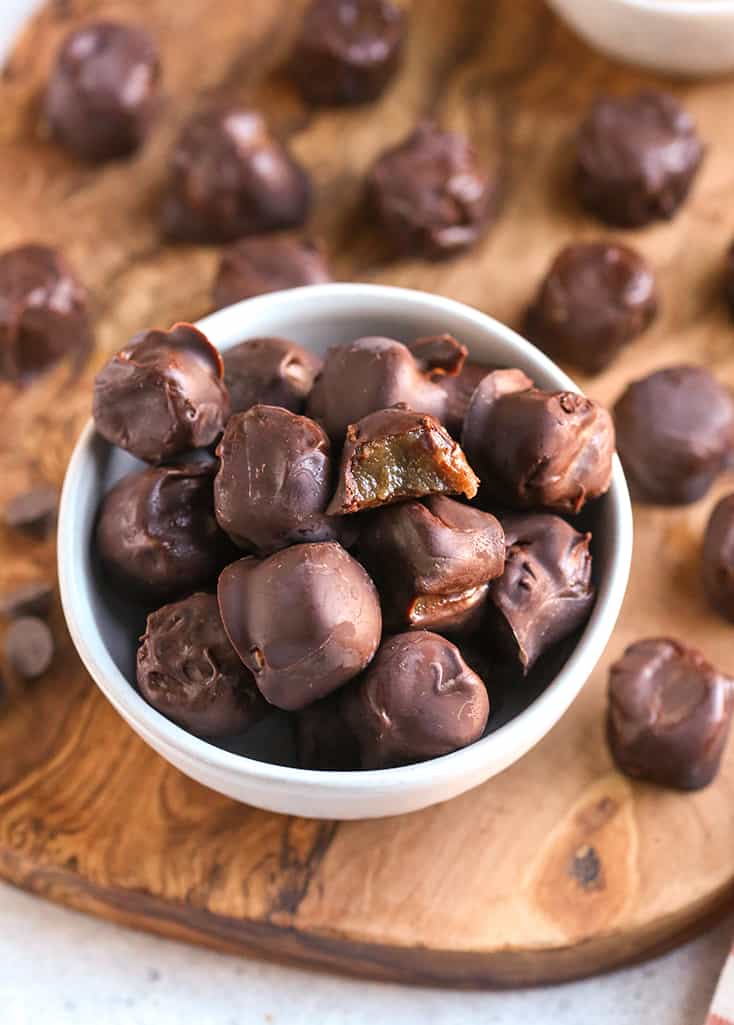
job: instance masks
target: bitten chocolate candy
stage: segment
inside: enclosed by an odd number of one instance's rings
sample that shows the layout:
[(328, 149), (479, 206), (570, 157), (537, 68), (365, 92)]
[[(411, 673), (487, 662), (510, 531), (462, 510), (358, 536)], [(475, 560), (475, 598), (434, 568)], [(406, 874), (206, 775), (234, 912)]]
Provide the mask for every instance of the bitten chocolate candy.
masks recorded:
[(175, 239), (196, 242), (229, 242), (242, 237), (301, 225), (305, 221), (310, 203), (310, 187), (306, 172), (290, 155), (284, 145), (271, 135), (262, 117), (254, 111), (236, 108), (225, 108), (202, 112), (194, 116), (184, 128), (173, 151), (169, 189), (163, 208), (163, 223), (166, 234)]
[(595, 102), (579, 129), (576, 145), (576, 179), (582, 203), (607, 223), (627, 227), (641, 226), (655, 220), (671, 218), (684, 201), (703, 158), (704, 151), (691, 117), (668, 93), (645, 91), (629, 97), (602, 97)]
[(431, 122), (422, 122), (408, 139), (383, 153), (371, 169), (368, 178), (368, 194), (379, 224), (395, 252), (398, 256), (419, 256), (436, 259), (452, 256), (471, 246), (485, 231), (493, 209), (496, 186), (489, 174), (480, 164), (476, 154), (466, 137), (458, 133), (444, 132)]
[(329, 438), (316, 422), (278, 407), (257, 405), (245, 413), (237, 414), (229, 420), (217, 451), (220, 461), (220, 468), (214, 483), (215, 509), (219, 525), (238, 545), (258, 555), (266, 555), (296, 542), (334, 540), (337, 530), (337, 524), (324, 515), (332, 489), (332, 475)]
[(225, 736), (242, 732), (263, 716), (266, 706), (254, 684), (253, 679), (232, 648), (223, 629), (215, 596), (199, 593), (157, 610), (148, 616), (146, 630), (137, 653), (137, 682), (143, 697), (162, 714), (196, 735), (207, 737)]
[(571, 244), (562, 249), (553, 262), (528, 313), (526, 327), (528, 338), (556, 359), (572, 364), (586, 373), (595, 374), (607, 367), (620, 350), (645, 330), (657, 312), (658, 302), (654, 275), (642, 256), (628, 246), (613, 242), (596, 241)]
[(313, 0), (306, 12), (291, 60), (291, 73), (301, 93), (308, 102), (320, 105), (357, 104), (373, 100), (381, 94), (399, 64), (405, 28), (403, 12), (387, 0)]
[(206, 463), (153, 468), (131, 474), (119, 481), (102, 499), (96, 531), (96, 550), (104, 567), (130, 595), (143, 601), (162, 602), (204, 586), (215, 579), (224, 565), (234, 557), (234, 549), (217, 525), (214, 514), (212, 486), (215, 467)]
[(278, 552), (263, 561), (248, 557), (228, 566), (220, 576), (218, 593), (221, 616), (232, 644), (255, 677), (259, 689), (270, 703), (286, 710), (299, 710), (334, 691), (361, 672), (370, 662), (378, 646), (381, 633), (381, 614), (376, 588), (362, 566), (337, 543), (296, 545)]
[(297, 714), (295, 724), (296, 744), (298, 765), (303, 769), (345, 771), (358, 769), (360, 765), (359, 745), (341, 710), (342, 690), (307, 707)]
[(734, 401), (730, 393), (703, 367), (681, 365), (662, 369), (630, 384), (614, 406), (617, 446), (633, 495), (637, 500), (666, 505), (691, 503), (703, 496), (730, 459), (734, 442)]
[(489, 373), (475, 390), (464, 422), (462, 445), (467, 457), (482, 481), (481, 499), (499, 502), (515, 508), (546, 508), (565, 513), (577, 513), (587, 501), (606, 493), (610, 483), (615, 442), (613, 421), (607, 410), (592, 400), (573, 392), (549, 392), (527, 386), (531, 383), (520, 371), (506, 370)]
[(243, 239), (229, 246), (222, 253), (213, 288), (213, 300), (216, 308), (221, 308), (251, 297), (279, 290), (331, 281), (331, 275), (321, 249), (311, 241), (284, 236), (264, 236)]
[(475, 496), (478, 486), (478, 480), (459, 446), (433, 416), (416, 413), (402, 406), (378, 411), (363, 418), (348, 428), (342, 455), (340, 473), (336, 491), (327, 511), (331, 515), (343, 515), (373, 508), (406, 498), (418, 498), (433, 494), (464, 494), (468, 499)]
[(84, 25), (67, 36), (59, 51), (49, 81), (45, 99), (46, 115), (53, 137), (83, 160), (104, 161), (128, 155), (138, 149), (150, 129), (159, 106), (160, 61), (156, 43), (142, 28), (109, 21), (100, 21)]
[(28, 244), (0, 253), (0, 376), (16, 381), (28, 379), (50, 367), (69, 354), (82, 358), (88, 351), (93, 340), (88, 305), (88, 294), (58, 250), (42, 245)]
[(582, 626), (590, 614), (595, 598), (595, 590), (591, 581), (592, 562), (589, 547), (591, 535), (579, 533), (563, 520), (555, 515), (532, 514), (508, 517), (503, 522), (506, 539), (506, 560), (503, 574), (490, 584), (488, 610), (494, 610), (486, 632), (492, 646), (508, 660), (518, 662), (526, 673), (544, 652)]
[(711, 514), (704, 535), (702, 557), (702, 570), (704, 587), (712, 606), (724, 617), (734, 622), (734, 494), (729, 494), (719, 501)]
[(489, 715), (489, 701), (484, 682), (465, 663), (458, 648), (441, 636), (426, 630), (397, 635), (384, 642), (359, 685), (345, 694), (343, 705), (345, 718), (357, 737), (360, 746), (362, 767), (366, 769), (384, 768), (419, 761), (449, 753), (476, 741), (483, 735)]
[(229, 411), (228, 394), (223, 382), (223, 364), (220, 354), (202, 333), (189, 324), (177, 324), (169, 331), (151, 330), (135, 336), (127, 347), (113, 357), (97, 375), (94, 387), (93, 414), (97, 431), (108, 441), (151, 463), (160, 463), (187, 450), (211, 444), (221, 432)]
[(321, 364), (319, 357), (295, 343), (281, 338), (253, 338), (238, 344), (224, 354), (224, 380), (229, 392), (231, 413), (244, 412), (257, 404), (283, 407), (297, 413), (301, 413)]
[(671, 639), (660, 638), (639, 641), (629, 646), (622, 657), (611, 667), (609, 679), (608, 738), (612, 755), (619, 769), (627, 775), (676, 789), (693, 790), (706, 786), (716, 776), (734, 710), (734, 681), (720, 673), (697, 651)]

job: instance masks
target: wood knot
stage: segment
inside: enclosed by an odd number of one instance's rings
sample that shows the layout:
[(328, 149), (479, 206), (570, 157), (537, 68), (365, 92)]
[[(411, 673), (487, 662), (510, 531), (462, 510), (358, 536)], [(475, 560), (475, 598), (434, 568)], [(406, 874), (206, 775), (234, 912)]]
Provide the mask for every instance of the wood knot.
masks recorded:
[(603, 886), (602, 867), (600, 859), (594, 847), (583, 844), (575, 853), (569, 865), (568, 871), (572, 878), (576, 879), (582, 888), (599, 888)]

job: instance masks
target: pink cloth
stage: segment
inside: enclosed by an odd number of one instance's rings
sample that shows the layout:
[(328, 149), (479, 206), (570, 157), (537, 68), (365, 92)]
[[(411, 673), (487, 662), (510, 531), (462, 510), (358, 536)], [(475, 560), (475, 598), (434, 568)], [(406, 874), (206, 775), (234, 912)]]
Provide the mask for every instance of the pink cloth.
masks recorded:
[(724, 966), (705, 1025), (734, 1025), (734, 947), (733, 947)]

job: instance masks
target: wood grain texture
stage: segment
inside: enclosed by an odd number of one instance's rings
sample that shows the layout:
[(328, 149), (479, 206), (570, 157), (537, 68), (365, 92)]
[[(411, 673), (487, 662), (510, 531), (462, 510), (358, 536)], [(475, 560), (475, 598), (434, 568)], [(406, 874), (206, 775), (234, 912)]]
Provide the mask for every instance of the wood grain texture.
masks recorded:
[[(89, 412), (89, 387), (94, 369), (139, 328), (199, 317), (207, 311), (216, 250), (161, 244), (156, 213), (171, 140), (186, 113), (213, 98), (241, 98), (264, 108), (314, 175), (316, 198), (312, 229), (326, 242), (339, 277), (420, 287), (463, 300), (516, 325), (551, 256), (565, 241), (602, 233), (578, 208), (569, 186), (570, 134), (596, 91), (672, 84), (696, 117), (710, 150), (690, 202), (674, 222), (626, 234), (656, 265), (662, 282), (663, 312), (653, 329), (600, 378), (579, 382), (602, 401), (613, 400), (627, 380), (672, 361), (700, 360), (734, 385), (734, 335), (718, 293), (723, 250), (734, 232), (732, 83), (722, 80), (683, 87), (614, 65), (588, 51), (536, 0), (415, 0), (405, 69), (382, 100), (367, 110), (312, 113), (304, 108), (277, 70), (303, 5), (292, 0), (218, 0), (215, 12), (209, 0), (55, 0), (31, 23), (0, 80), (0, 249), (32, 238), (61, 245), (95, 295), (98, 346), (86, 372), (74, 381), (63, 366), (22, 395), (0, 385), (0, 494), (7, 497), (38, 478), (60, 483), (73, 441)], [(448, 804), (391, 821), (335, 824), (283, 818), (238, 805), (191, 782), (163, 762), (130, 732), (83, 672), (55, 609), (60, 651), (52, 672), (0, 718), (0, 874), (54, 900), (171, 936), (384, 979), (463, 985), (534, 983), (590, 974), (663, 949), (715, 917), (734, 896), (734, 746), (730, 745), (718, 782), (700, 794), (680, 795), (629, 783), (614, 772), (603, 739), (602, 716), (606, 668), (628, 642), (642, 635), (672, 633), (697, 643), (726, 671), (734, 671), (733, 631), (705, 605), (698, 577), (699, 539), (710, 506), (731, 480), (688, 510), (636, 509), (636, 547), (630, 591), (608, 654), (569, 714), (531, 754), (502, 776)], [(447, 264), (390, 263), (359, 204), (364, 171), (382, 147), (402, 137), (427, 110), (468, 133), (502, 174), (504, 198), (500, 215), (487, 239), (467, 256)], [(145, 151), (130, 161), (91, 170), (76, 163), (42, 137), (37, 101), (57, 42), (74, 24), (100, 12), (149, 24), (162, 43), (168, 98), (165, 115)], [(0, 529), (0, 590), (45, 574), (54, 558), (52, 541), (38, 545)]]

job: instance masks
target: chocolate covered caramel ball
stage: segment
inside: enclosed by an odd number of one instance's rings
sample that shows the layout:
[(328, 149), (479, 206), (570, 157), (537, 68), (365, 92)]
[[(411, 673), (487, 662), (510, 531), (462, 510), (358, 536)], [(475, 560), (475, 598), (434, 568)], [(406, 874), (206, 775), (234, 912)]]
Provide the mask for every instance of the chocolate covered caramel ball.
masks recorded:
[(322, 363), (318, 356), (294, 342), (285, 339), (268, 337), (248, 339), (228, 350), (224, 355), (224, 379), (229, 393), (231, 413), (244, 412), (257, 404), (283, 407), (297, 413), (301, 412)]
[(213, 298), (216, 309), (256, 296), (275, 291), (331, 281), (331, 274), (321, 249), (311, 241), (292, 237), (274, 235), (242, 239), (226, 248), (222, 253), (213, 288)]
[(61, 254), (55, 249), (40, 244), (27, 244), (0, 253), (0, 376), (15, 381), (24, 381), (32, 378), (68, 355), (83, 357), (91, 347), (92, 333), (87, 292)]
[(223, 566), (234, 557), (235, 551), (219, 528), (215, 519), (212, 488), (215, 469), (213, 464), (194, 463), (174, 466), (150, 468), (124, 477), (103, 497), (96, 529), (96, 551), (105, 569), (130, 596), (146, 602), (162, 602), (204, 586), (215, 580)]
[(258, 405), (245, 412), (231, 417), (217, 449), (220, 465), (214, 484), (214, 498), (217, 521), (221, 527), (240, 547), (259, 555), (267, 555), (290, 544), (335, 539), (337, 524), (325, 515), (332, 488), (332, 472), (329, 439), (320, 426), (311, 420), (278, 407)]
[(241, 733), (263, 716), (267, 707), (254, 684), (252, 677), (233, 649), (223, 629), (215, 595), (197, 593), (176, 603), (167, 605), (150, 614), (137, 655), (137, 682), (144, 699), (162, 714), (195, 735), (206, 737), (217, 737)]
[(712, 512), (707, 524), (703, 540), (702, 561), (702, 572), (705, 591), (713, 608), (726, 619), (734, 622), (734, 494), (728, 494), (719, 501)]
[(633, 496), (639, 501), (665, 505), (686, 504), (701, 498), (730, 460), (734, 441), (734, 401), (729, 391), (704, 367), (681, 365), (660, 370), (630, 384), (614, 406), (617, 446)]
[(424, 760), (446, 754), (473, 743), (483, 735), (489, 715), (489, 699), (483, 681), (464, 661), (458, 648), (445, 638), (426, 630), (394, 635), (381, 645), (372, 663), (357, 687), (345, 695), (343, 705), (345, 718), (359, 741), (363, 769), (384, 768)]
[(614, 426), (610, 414), (598, 403), (574, 392), (552, 392), (530, 387), (530, 382), (520, 371), (508, 370), (489, 373), (475, 390), (464, 423), (461, 446), (482, 482), (482, 499), (501, 503), (514, 508), (545, 508), (567, 513), (577, 513), (586, 502), (605, 493), (610, 485), (615, 444)]
[(110, 21), (98, 21), (83, 25), (66, 37), (57, 55), (45, 95), (45, 113), (52, 135), (64, 146), (80, 158), (91, 161), (104, 161), (129, 155), (138, 149), (148, 134), (160, 105), (160, 64), (158, 48), (152, 37), (141, 27)]
[(443, 422), (451, 435), (460, 439), (465, 418), (473, 395), (480, 382), (492, 369), (490, 366), (467, 361), (456, 375), (430, 375), (432, 380), (439, 386), (444, 393), (446, 403), (443, 414)]
[(643, 257), (630, 247), (614, 242), (594, 241), (571, 244), (562, 249), (553, 262), (528, 313), (526, 327), (529, 339), (557, 360), (571, 364), (588, 374), (596, 374), (608, 366), (620, 350), (646, 330), (657, 312), (658, 302), (654, 275)]
[(295, 717), (295, 731), (298, 767), (314, 770), (345, 771), (360, 769), (360, 755), (357, 740), (342, 713), (342, 690), (301, 710)]
[(164, 231), (173, 239), (195, 242), (228, 242), (250, 235), (298, 226), (305, 221), (310, 203), (310, 186), (306, 172), (291, 156), (285, 146), (271, 135), (263, 118), (255, 111), (232, 107), (204, 111), (193, 116), (184, 128), (173, 151), (169, 187), (163, 209)]
[(576, 179), (581, 199), (585, 206), (607, 223), (624, 227), (637, 227), (656, 220), (671, 218), (686, 198), (703, 158), (704, 150), (691, 117), (670, 94), (651, 90), (625, 97), (602, 97), (596, 100), (579, 129), (576, 144)]
[(96, 429), (105, 439), (147, 462), (160, 463), (188, 450), (211, 444), (221, 432), (229, 412), (229, 399), (223, 380), (223, 366), (220, 354), (202, 333), (189, 324), (177, 324), (170, 331), (152, 330), (136, 335), (127, 347), (113, 357), (97, 375), (94, 386), (93, 412)]
[(363, 567), (337, 543), (301, 544), (279, 551), (262, 561), (249, 557), (228, 566), (220, 575), (218, 595), (223, 624), (234, 647), (254, 676), (260, 691), (271, 704), (286, 710), (299, 710), (331, 693), (359, 674), (370, 663), (381, 637), (381, 613), (376, 589)]
[(734, 681), (719, 672), (696, 650), (670, 638), (643, 639), (631, 645), (610, 669), (607, 732), (612, 755), (619, 769), (631, 777), (682, 790), (694, 790), (706, 786), (716, 776), (729, 732), (734, 704)]

